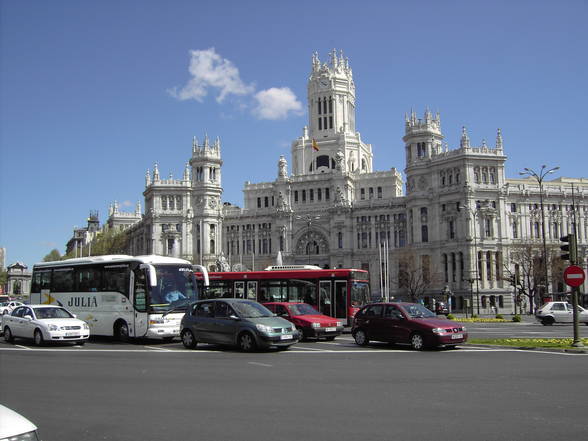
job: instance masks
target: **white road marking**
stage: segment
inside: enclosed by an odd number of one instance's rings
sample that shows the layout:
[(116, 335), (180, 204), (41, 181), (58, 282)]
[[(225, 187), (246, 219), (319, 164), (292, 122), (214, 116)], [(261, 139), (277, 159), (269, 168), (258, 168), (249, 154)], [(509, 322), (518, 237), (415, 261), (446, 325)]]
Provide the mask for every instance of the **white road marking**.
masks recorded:
[(259, 366), (266, 367), (273, 367), (273, 365), (269, 364), (262, 363), (256, 362), (248, 362), (248, 364)]

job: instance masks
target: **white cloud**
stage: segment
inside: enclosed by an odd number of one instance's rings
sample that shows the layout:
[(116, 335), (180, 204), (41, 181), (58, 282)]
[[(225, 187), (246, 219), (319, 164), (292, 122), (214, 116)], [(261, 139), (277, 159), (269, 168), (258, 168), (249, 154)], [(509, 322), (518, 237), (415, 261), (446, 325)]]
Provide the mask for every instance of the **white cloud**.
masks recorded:
[(240, 78), (239, 71), (230, 60), (223, 58), (213, 48), (205, 50), (194, 50), (190, 51), (191, 58), (190, 63), (189, 70), (191, 78), (187, 84), (178, 91), (176, 87), (169, 91), (171, 95), (181, 100), (193, 99), (202, 102), (203, 98), (208, 94), (209, 89), (214, 89), (218, 91), (217, 102), (222, 102), (229, 94), (242, 95), (246, 95), (254, 92), (254, 86), (245, 84)]
[(288, 87), (278, 88), (271, 88), (256, 92), (254, 84), (246, 84), (241, 80), (238, 68), (229, 60), (224, 58), (217, 53), (214, 48), (203, 50), (190, 50), (191, 59), (189, 67), (190, 79), (186, 85), (180, 88), (176, 87), (167, 91), (178, 100), (188, 100), (192, 99), (201, 102), (210, 93), (218, 93), (216, 100), (221, 104), (229, 95), (238, 95), (253, 98), (254, 103), (236, 102), (236, 108), (242, 111), (250, 109), (254, 116), (260, 119), (273, 120), (284, 119), (291, 115), (303, 115), (303, 106), (292, 91)]
[(254, 110), (254, 114), (261, 119), (270, 119), (268, 120), (284, 119), (288, 117), (290, 113), (297, 115), (302, 114), (302, 105), (297, 99), (295, 95), (288, 87), (283, 88), (272, 88), (258, 92), (254, 97), (257, 102), (257, 106)]

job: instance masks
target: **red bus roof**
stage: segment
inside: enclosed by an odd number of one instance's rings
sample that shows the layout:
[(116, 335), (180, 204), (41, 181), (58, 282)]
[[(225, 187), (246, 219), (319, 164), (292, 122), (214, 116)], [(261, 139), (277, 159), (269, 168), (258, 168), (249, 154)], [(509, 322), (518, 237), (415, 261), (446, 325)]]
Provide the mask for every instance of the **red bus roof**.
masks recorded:
[[(341, 278), (348, 278), (353, 274), (354, 280), (369, 280), (368, 271), (359, 269), (300, 269), (298, 270), (283, 270), (261, 271), (235, 272), (209, 272), (209, 280), (265, 280), (302, 279), (318, 279)], [(201, 273), (196, 273), (197, 278), (201, 278)]]

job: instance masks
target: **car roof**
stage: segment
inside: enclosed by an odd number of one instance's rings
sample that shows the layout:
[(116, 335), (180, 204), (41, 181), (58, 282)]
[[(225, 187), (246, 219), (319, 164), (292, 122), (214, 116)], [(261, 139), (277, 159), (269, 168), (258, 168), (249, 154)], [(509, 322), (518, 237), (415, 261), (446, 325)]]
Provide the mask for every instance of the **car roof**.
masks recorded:
[[(27, 307), (38, 308), (60, 308), (65, 309), (65, 308), (59, 305), (47, 304), (30, 304), (25, 306), (27, 306)], [(24, 306), (26, 305), (22, 305)]]
[(259, 303), (254, 300), (249, 299), (233, 298), (215, 298), (213, 299), (206, 299), (198, 300), (196, 303), (225, 301), (232, 303), (249, 303), (253, 302), (254, 303)]

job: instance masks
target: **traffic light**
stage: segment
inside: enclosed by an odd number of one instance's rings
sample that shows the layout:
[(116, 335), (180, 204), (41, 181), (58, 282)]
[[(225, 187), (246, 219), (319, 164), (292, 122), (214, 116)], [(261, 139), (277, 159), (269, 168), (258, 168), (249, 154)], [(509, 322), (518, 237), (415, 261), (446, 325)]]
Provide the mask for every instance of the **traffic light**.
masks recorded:
[(566, 244), (559, 246), (564, 253), (565, 254), (561, 254), (561, 259), (570, 261), (570, 263), (575, 264), (577, 261), (577, 252), (576, 239), (574, 234), (568, 234), (568, 235), (561, 237), (560, 241), (567, 243)]

